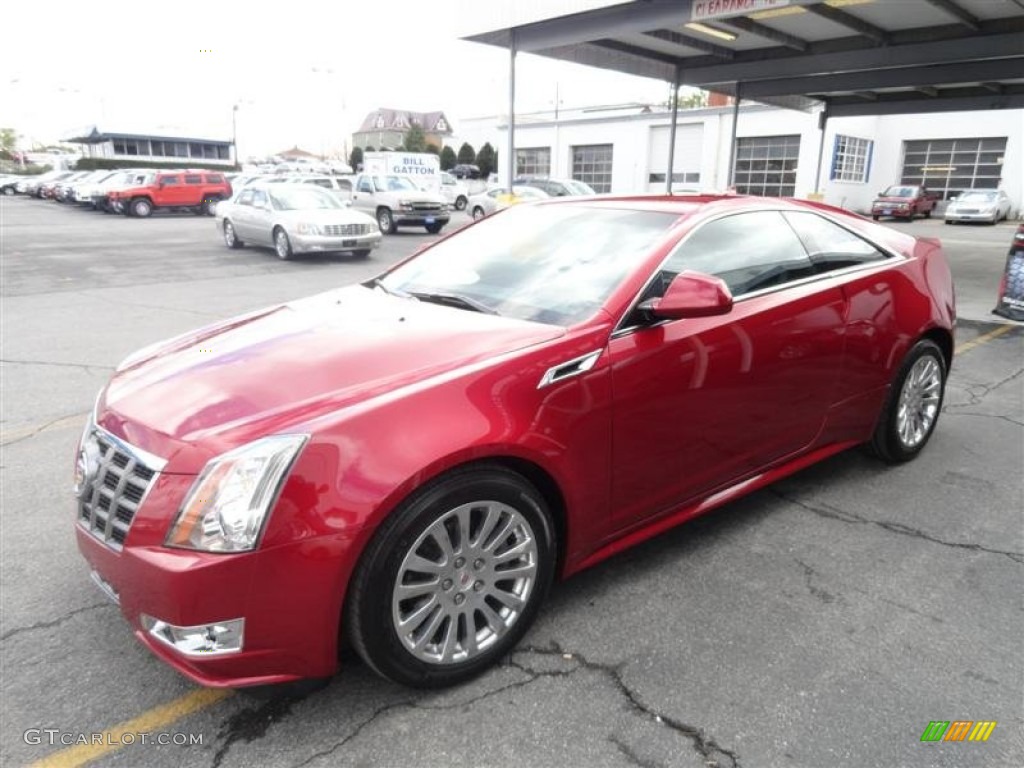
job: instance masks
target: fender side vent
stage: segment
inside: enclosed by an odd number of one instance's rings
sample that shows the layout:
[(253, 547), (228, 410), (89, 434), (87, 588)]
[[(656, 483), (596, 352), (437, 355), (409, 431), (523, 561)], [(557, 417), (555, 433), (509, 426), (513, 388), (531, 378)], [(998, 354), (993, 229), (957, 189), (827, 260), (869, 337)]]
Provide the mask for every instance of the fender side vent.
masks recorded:
[(539, 389), (586, 372), (592, 369), (601, 355), (601, 349), (588, 354), (565, 362), (550, 368), (545, 372), (538, 385)]

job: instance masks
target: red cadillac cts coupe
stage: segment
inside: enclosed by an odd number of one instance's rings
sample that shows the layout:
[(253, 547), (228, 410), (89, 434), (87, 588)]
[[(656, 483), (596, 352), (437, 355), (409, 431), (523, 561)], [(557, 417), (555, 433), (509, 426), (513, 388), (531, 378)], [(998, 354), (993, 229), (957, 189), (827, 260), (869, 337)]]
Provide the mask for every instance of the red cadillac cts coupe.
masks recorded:
[(511, 208), (450, 235), (371, 281), (252, 313), (140, 351), (123, 362), (99, 397), (78, 449), (76, 533), (96, 584), (115, 601), (143, 644), (187, 676), (208, 686), (243, 686), (331, 676), (337, 669), (339, 647), (346, 639), (375, 671), (403, 684), (428, 687), (457, 683), (487, 668), (513, 647), (534, 619), (553, 579), (570, 575), (646, 538), (854, 445), (867, 444), (888, 463), (910, 460), (923, 449), (937, 423), (953, 349), (954, 295), (950, 272), (937, 240), (911, 238), (837, 209), (800, 201), (707, 197), (556, 200)]

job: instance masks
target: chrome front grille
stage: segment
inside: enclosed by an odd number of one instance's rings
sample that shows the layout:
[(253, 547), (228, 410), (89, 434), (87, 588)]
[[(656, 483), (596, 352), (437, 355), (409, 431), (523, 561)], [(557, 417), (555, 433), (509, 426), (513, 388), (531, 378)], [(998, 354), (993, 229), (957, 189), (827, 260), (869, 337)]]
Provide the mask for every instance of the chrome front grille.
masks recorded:
[(433, 211), (438, 212), (442, 210), (442, 205), (437, 203), (423, 202), (415, 202), (413, 205), (413, 209), (417, 211)]
[(83, 438), (78, 457), (78, 524), (112, 549), (118, 550), (122, 548), (137, 511), (164, 464), (162, 460), (130, 445), (94, 425)]
[(355, 224), (331, 225), (324, 225), (323, 230), (324, 234), (330, 236), (357, 236), (369, 233), (372, 225), (360, 223)]

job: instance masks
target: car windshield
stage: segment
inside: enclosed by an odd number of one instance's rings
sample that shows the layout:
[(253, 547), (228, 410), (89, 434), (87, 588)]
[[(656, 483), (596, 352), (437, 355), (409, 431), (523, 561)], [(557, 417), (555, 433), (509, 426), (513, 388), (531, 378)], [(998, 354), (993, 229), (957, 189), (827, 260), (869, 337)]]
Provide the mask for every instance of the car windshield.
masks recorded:
[(997, 199), (997, 192), (971, 191), (963, 194), (958, 198), (958, 202), (991, 202)]
[(678, 218), (675, 213), (575, 206), (540, 206), (518, 206), (484, 220), (437, 244), (387, 274), (380, 283), (384, 289), (395, 293), (452, 295), (462, 297), (499, 314), (547, 324), (570, 325), (594, 315), (615, 288)]
[(525, 186), (520, 187), (514, 187), (514, 194), (525, 199), (540, 199), (547, 198), (550, 196), (545, 192), (537, 188)]
[(305, 185), (292, 187), (275, 187), (272, 191), (268, 190), (273, 207), (278, 210), (301, 210), (334, 209), (343, 208), (342, 204), (333, 196), (312, 185)]
[(408, 178), (396, 176), (374, 176), (373, 180), (376, 191), (419, 191), (419, 188)]
[(593, 195), (597, 193), (587, 184), (575, 180), (565, 181), (565, 185), (575, 194), (580, 195)]
[(882, 196), (889, 197), (914, 197), (917, 188), (909, 186), (893, 186), (884, 191)]

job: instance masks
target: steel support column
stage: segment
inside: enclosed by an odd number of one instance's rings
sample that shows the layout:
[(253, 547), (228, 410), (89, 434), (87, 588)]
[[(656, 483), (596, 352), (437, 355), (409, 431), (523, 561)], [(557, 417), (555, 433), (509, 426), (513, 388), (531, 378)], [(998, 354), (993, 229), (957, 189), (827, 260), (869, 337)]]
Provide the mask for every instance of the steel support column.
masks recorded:
[(735, 91), (732, 119), (727, 182), (727, 188), (732, 188), (734, 184), (735, 163), (736, 155), (737, 128), (741, 95), (741, 86), (740, 82), (736, 82), (734, 87)]
[(675, 72), (672, 90), (672, 106), (668, 153), (668, 165), (666, 177), (666, 193), (672, 195), (673, 184), (675, 151), (677, 124), (679, 89), (681, 77), (681, 68), (677, 66)]
[(515, 65), (517, 49), (517, 36), (514, 29), (511, 33), (509, 46), (510, 54), (508, 121), (508, 139), (506, 157), (507, 180), (506, 184), (508, 193), (512, 193), (515, 170), (515, 142), (514, 138), (515, 122)]

